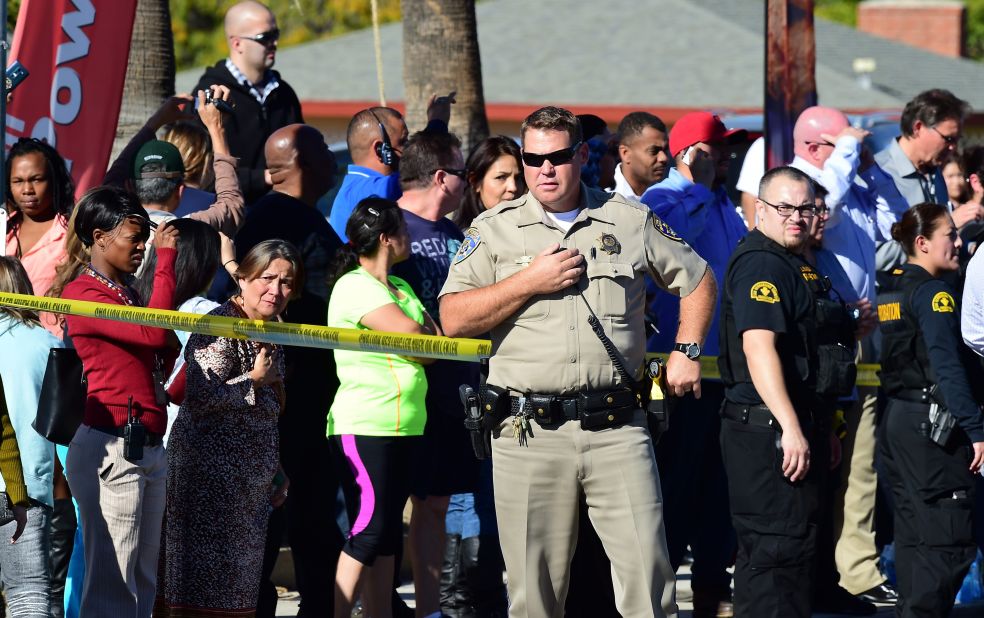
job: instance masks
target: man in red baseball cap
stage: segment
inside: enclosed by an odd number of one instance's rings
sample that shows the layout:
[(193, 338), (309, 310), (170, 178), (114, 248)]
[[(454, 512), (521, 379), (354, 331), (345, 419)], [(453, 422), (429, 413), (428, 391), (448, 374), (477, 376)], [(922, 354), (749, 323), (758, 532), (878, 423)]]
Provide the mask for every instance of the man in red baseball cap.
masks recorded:
[[(725, 491), (692, 492), (693, 487), (726, 487), (726, 478), (720, 452), (715, 446), (720, 426), (718, 412), (724, 397), (723, 384), (702, 379), (700, 400), (687, 395), (680, 407), (686, 409), (687, 422), (672, 423), (656, 449), (658, 465), (664, 496), (664, 518), (671, 567), (678, 568), (688, 545), (692, 548), (694, 563), (692, 581), (694, 616), (731, 616), (730, 576), (727, 570), (736, 545)], [(646, 191), (642, 199), (667, 225), (667, 232), (686, 241), (710, 265), (718, 284), (722, 284), (729, 257), (747, 230), (724, 188), (730, 145), (746, 139), (745, 130), (729, 131), (717, 116), (703, 111), (684, 115), (669, 132), (670, 153), (676, 162), (666, 179)], [(658, 332), (649, 339), (647, 351), (668, 353), (678, 347), (672, 330), (679, 319), (679, 302), (661, 291), (655, 291), (649, 313), (656, 317)], [(719, 355), (717, 311), (701, 353), (711, 356)]]
[[(693, 152), (682, 160), (677, 159), (677, 169), (685, 176), (710, 188), (715, 180), (722, 181), (727, 171), (728, 155), (726, 146), (744, 142), (747, 138), (747, 132), (742, 129), (728, 130), (718, 116), (707, 112), (693, 112), (685, 115), (675, 123), (670, 133), (670, 149), (672, 157), (677, 158), (679, 154), (693, 148)], [(698, 162), (705, 155), (698, 155), (696, 151), (703, 152), (712, 164), (710, 169)], [(695, 178), (691, 168), (696, 161), (698, 176)], [(705, 177), (710, 173), (714, 174), (709, 178)]]

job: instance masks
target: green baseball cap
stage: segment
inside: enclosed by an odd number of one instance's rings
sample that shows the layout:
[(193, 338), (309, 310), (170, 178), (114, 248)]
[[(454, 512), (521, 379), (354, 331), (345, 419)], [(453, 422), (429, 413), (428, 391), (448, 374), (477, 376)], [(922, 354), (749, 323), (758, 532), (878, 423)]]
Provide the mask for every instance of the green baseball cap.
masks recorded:
[[(143, 145), (138, 152), (135, 160), (133, 173), (135, 179), (161, 178), (178, 179), (182, 177), (185, 171), (184, 165), (179, 151), (173, 144), (160, 140), (151, 140)], [(163, 169), (144, 172), (143, 167), (149, 164), (163, 164)]]

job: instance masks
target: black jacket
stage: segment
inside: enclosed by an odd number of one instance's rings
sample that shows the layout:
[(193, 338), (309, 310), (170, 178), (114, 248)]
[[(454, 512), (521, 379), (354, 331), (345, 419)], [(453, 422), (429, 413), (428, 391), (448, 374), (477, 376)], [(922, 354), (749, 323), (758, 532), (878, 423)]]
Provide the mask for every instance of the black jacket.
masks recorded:
[(264, 171), (266, 167), (264, 148), (267, 139), (275, 130), (294, 123), (303, 123), (300, 103), (295, 92), (281, 77), (278, 72), (273, 71), (280, 85), (270, 94), (262, 106), (249, 92), (247, 88), (238, 83), (226, 67), (224, 58), (205, 71), (193, 93), (215, 84), (220, 84), (229, 87), (234, 109), (225, 125), (227, 138), (231, 154), (239, 159), (238, 176), (241, 189), (248, 205), (268, 192), (269, 188), (264, 181)]

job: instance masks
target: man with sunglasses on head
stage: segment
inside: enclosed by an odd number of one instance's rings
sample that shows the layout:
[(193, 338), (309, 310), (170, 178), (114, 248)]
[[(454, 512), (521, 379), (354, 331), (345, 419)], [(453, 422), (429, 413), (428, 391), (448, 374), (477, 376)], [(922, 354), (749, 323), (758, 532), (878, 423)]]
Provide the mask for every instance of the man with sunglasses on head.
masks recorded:
[(229, 57), (208, 68), (199, 81), (194, 91), (205, 90), (216, 83), (228, 87), (230, 92), (229, 103), (232, 109), (225, 121), (230, 153), (239, 159), (238, 175), (239, 183), (248, 205), (270, 190), (270, 180), (266, 172), (264, 146), (268, 137), (278, 129), (291, 124), (303, 123), (301, 108), (297, 95), (273, 68), (280, 34), (275, 16), (265, 5), (252, 0), (247, 0), (233, 5), (225, 14), (224, 29), (229, 49)]
[(767, 172), (761, 180), (756, 208), (758, 224), (739, 245), (729, 263), (722, 288), (719, 367), (725, 388), (725, 402), (722, 408), (721, 451), (727, 472), (731, 515), (738, 542), (734, 581), (734, 615), (761, 618), (810, 617), (818, 520), (817, 500), (829, 456), (823, 457), (830, 429), (824, 397), (837, 397), (849, 392), (854, 380), (853, 352), (842, 345), (854, 335), (846, 306), (830, 297), (829, 284), (802, 256), (809, 240), (811, 223), (817, 212), (812, 179), (794, 167), (780, 167)]
[(617, 610), (626, 618), (676, 616), (674, 575), (667, 556), (659, 481), (646, 415), (638, 395), (651, 393), (651, 380), (640, 381), (645, 353), (644, 302), (646, 273), (667, 290), (683, 298), (678, 338), (692, 354), (672, 352), (665, 370), (670, 392), (677, 395), (700, 388), (700, 362), (693, 352), (702, 344), (714, 310), (717, 287), (705, 261), (642, 204), (583, 185), (579, 175), (587, 154), (577, 119), (567, 110), (546, 106), (528, 116), (521, 127), (524, 173), (530, 193), (480, 214), (466, 233), (440, 297), (442, 325), (450, 337), (472, 337), (491, 331), (494, 351), (480, 407), (488, 415), (485, 426), (490, 430), (495, 500), (512, 617), (562, 615), (568, 588), (581, 499), (611, 561)]

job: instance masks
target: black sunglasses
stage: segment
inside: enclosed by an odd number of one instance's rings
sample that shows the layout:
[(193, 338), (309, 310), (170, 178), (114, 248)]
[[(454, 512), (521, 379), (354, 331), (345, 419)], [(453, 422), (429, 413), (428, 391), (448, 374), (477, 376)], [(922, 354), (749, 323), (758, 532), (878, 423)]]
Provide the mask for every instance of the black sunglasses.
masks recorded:
[(567, 148), (544, 154), (529, 153), (524, 151), (522, 154), (522, 160), (525, 165), (536, 168), (542, 167), (547, 160), (554, 166), (562, 165), (570, 162), (583, 142), (579, 142)]
[(946, 135), (939, 131), (935, 126), (929, 127), (934, 130), (944, 141), (947, 145), (953, 145), (958, 143), (961, 137), (960, 134)]
[(278, 41), (280, 34), (279, 29), (275, 28), (274, 29), (252, 36), (239, 36), (239, 38), (250, 40), (258, 43), (266, 47), (270, 46)]
[(457, 176), (462, 179), (466, 179), (468, 170), (463, 168), (463, 169), (446, 168), (438, 168), (434, 171), (443, 171), (451, 175)]

